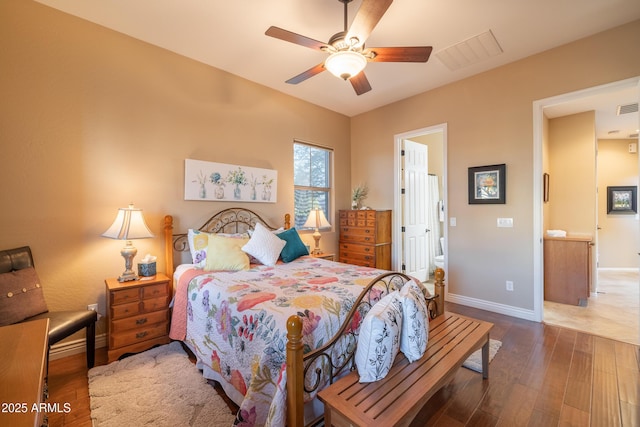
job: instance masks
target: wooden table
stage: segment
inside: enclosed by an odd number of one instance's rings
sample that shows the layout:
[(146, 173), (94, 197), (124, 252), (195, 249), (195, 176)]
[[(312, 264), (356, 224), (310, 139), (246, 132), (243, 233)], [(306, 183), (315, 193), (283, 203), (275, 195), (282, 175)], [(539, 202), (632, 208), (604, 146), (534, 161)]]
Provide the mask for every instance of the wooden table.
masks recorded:
[(42, 319), (6, 326), (0, 328), (0, 426), (42, 426), (46, 413), (46, 408), (40, 405), (44, 401), (45, 383), (47, 372), (47, 359), (49, 319)]

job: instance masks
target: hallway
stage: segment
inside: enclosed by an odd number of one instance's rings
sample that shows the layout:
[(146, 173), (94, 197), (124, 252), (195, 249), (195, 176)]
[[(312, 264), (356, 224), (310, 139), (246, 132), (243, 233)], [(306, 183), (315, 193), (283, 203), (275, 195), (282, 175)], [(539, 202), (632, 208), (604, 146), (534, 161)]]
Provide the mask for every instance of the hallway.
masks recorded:
[(600, 336), (630, 343), (640, 345), (640, 283), (638, 271), (600, 270), (598, 274), (598, 295), (590, 297), (587, 307), (574, 306), (544, 301), (544, 309), (543, 322), (547, 324), (569, 328)]

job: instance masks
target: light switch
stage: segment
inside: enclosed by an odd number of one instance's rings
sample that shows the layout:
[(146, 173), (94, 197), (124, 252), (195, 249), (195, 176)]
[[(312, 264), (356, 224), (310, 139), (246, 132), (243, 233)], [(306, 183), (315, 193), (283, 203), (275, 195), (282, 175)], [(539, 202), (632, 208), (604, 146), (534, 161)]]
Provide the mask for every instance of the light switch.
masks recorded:
[(449, 221), (451, 227), (455, 227), (456, 225), (456, 217), (451, 217)]
[(497, 227), (508, 228), (514, 227), (513, 226), (513, 218), (498, 218), (497, 221)]

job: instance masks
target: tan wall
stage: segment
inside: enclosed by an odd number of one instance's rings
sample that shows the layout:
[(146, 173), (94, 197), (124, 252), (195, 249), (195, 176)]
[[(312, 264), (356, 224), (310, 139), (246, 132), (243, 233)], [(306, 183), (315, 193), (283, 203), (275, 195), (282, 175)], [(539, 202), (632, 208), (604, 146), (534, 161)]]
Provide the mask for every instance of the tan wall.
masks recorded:
[(640, 229), (637, 214), (607, 214), (607, 186), (638, 186), (638, 153), (629, 153), (628, 147), (630, 143), (638, 143), (638, 139), (599, 139), (598, 144), (598, 224), (601, 228), (598, 233), (599, 268), (638, 268), (638, 245), (637, 237)]
[[(349, 207), (350, 193), (349, 119), (202, 64), (28, 0), (4, 0), (0, 4), (0, 52), (2, 56), (0, 118), (0, 182), (0, 249), (28, 245), (32, 247), (38, 272), (45, 285), (45, 295), (51, 309), (81, 309), (97, 300), (104, 314), (104, 278), (120, 275), (125, 267), (119, 252), (124, 243), (100, 237), (112, 222), (118, 209), (132, 202), (143, 210), (156, 239), (135, 241), (140, 256), (149, 252), (160, 256), (158, 270), (163, 271), (162, 222), (164, 214), (176, 215), (176, 232), (200, 225), (213, 213), (234, 203), (183, 201), (184, 159), (189, 158), (278, 170), (278, 204), (244, 203), (275, 224), (281, 221), (284, 214), (293, 210), (292, 147), (293, 138), (335, 148), (336, 210)], [(323, 233), (322, 245), (327, 252), (337, 245), (335, 233)], [(302, 238), (310, 244), (313, 240), (308, 234)], [(98, 332), (105, 331), (101, 321)]]
[[(640, 39), (640, 20), (614, 29), (522, 60), (369, 112), (353, 118), (351, 133), (352, 165), (351, 182), (367, 181), (372, 190), (368, 202), (378, 208), (393, 208), (393, 181), (394, 135), (447, 122), (448, 216), (457, 218), (457, 227), (449, 227), (447, 280), (449, 293), (533, 311), (534, 296), (533, 271), (533, 118), (532, 103), (537, 100), (640, 75), (640, 56), (627, 54), (638, 49), (636, 40)], [(467, 167), (495, 164), (507, 163), (506, 205), (469, 205), (467, 201)], [(510, 217), (514, 219), (514, 227), (497, 229), (496, 222), (497, 217)], [(514, 281), (514, 292), (505, 292), (505, 280)]]
[(596, 202), (595, 111), (581, 113), (549, 120), (549, 152), (550, 198), (548, 203), (549, 229), (558, 229), (566, 231), (570, 235), (585, 235), (594, 237), (596, 222)]

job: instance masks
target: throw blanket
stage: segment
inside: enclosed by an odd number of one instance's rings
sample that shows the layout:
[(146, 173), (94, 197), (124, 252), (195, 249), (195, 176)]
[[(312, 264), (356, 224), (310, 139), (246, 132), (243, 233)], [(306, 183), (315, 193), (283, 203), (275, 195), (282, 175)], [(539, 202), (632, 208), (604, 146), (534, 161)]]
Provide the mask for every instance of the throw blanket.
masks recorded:
[[(182, 274), (176, 290), (171, 338), (184, 340), (195, 353), (204, 376), (219, 381), (229, 397), (240, 406), (235, 424), (245, 426), (284, 426), (286, 419), (286, 322), (289, 316), (297, 313), (303, 320), (304, 347), (306, 352), (318, 347), (331, 338), (343, 322), (354, 301), (368, 283), (384, 271), (365, 267), (343, 264), (306, 256), (286, 264), (280, 263), (273, 267), (253, 264), (251, 270), (232, 272), (205, 272), (198, 270)], [(186, 323), (186, 332), (181, 326)], [(308, 401), (314, 396), (305, 396)]]

